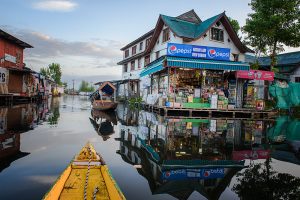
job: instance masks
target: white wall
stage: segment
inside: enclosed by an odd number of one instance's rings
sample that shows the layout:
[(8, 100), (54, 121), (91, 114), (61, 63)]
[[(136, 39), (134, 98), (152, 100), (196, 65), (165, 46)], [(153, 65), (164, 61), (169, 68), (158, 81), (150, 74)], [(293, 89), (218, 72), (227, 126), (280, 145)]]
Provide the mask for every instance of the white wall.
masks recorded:
[(293, 75), (290, 75), (290, 80), (291, 82), (295, 82), (295, 77), (300, 77), (300, 66), (298, 66), (296, 70), (291, 74)]

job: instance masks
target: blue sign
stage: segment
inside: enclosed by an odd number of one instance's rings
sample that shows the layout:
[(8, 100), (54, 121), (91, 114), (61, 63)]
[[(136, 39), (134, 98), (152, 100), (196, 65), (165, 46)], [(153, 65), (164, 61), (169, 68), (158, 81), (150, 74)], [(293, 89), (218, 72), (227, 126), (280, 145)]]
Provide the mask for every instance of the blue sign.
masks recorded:
[(225, 172), (224, 168), (212, 168), (210, 169), (181, 169), (164, 171), (162, 174), (162, 179), (165, 180), (176, 180), (195, 179), (210, 179), (223, 178), (225, 173)]
[(167, 50), (167, 55), (170, 56), (174, 56), (192, 58), (199, 58), (217, 60), (224, 60), (229, 61), (230, 59), (230, 49), (228, 48), (221, 48), (205, 46), (188, 45), (184, 44), (168, 43)]

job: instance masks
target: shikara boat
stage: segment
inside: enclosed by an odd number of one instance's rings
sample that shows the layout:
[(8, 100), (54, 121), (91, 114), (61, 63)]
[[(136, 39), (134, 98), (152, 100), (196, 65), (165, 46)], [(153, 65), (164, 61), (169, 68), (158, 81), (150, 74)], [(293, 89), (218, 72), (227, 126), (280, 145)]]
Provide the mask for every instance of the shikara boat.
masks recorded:
[(115, 110), (117, 107), (118, 103), (114, 102), (110, 100), (94, 100), (92, 104), (92, 108), (96, 110), (104, 111), (109, 110)]
[(124, 196), (118, 187), (111, 174), (107, 166), (100, 155), (98, 154), (90, 143), (87, 143), (81, 150), (79, 154), (74, 158), (70, 164), (60, 176), (52, 187), (50, 191), (44, 196), (43, 200), (83, 200), (87, 199), (92, 200), (98, 199), (115, 200), (125, 200)]
[(92, 108), (96, 110), (106, 111), (107, 110), (115, 110), (118, 104), (116, 101), (116, 88), (112, 83), (108, 82), (104, 82), (98, 89), (98, 95), (95, 96), (92, 100)]

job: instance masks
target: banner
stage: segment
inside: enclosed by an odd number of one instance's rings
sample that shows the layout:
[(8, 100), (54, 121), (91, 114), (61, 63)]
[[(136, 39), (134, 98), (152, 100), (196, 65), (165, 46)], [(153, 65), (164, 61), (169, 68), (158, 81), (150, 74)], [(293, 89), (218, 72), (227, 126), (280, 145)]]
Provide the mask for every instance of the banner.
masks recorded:
[(216, 60), (222, 60), (229, 61), (230, 59), (230, 49), (228, 48), (223, 48), (204, 46), (200, 46), (183, 44), (169, 43), (168, 42), (167, 51), (167, 55), (170, 56), (174, 56), (192, 58), (198, 58)]
[(249, 159), (253, 160), (258, 159), (267, 159), (270, 155), (271, 151), (269, 150), (243, 150), (241, 151), (234, 151), (232, 152), (233, 158), (233, 160), (242, 160)]
[(270, 71), (254, 70), (251, 70), (247, 71), (237, 71), (236, 74), (236, 78), (246, 79), (257, 80), (262, 80), (273, 81), (274, 79), (274, 72)]
[(0, 67), (0, 84), (8, 84), (8, 77), (9, 71), (5, 68)]
[(162, 172), (162, 179), (165, 180), (176, 180), (195, 179), (210, 179), (223, 178), (225, 173), (225, 172), (224, 168), (212, 168), (210, 169), (184, 169), (170, 170)]

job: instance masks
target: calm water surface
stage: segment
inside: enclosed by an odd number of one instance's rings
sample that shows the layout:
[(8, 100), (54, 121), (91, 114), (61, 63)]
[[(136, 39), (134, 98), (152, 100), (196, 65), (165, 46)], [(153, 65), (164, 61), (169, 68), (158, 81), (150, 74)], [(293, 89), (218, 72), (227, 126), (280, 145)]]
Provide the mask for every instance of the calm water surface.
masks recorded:
[(88, 140), (94, 144), (96, 150), (102, 154), (114, 177), (127, 199), (241, 199), (276, 199), (280, 197), (294, 199), (300, 198), (300, 121), (286, 117), (280, 117), (274, 121), (262, 121), (211, 119), (168, 119), (142, 111), (133, 111), (120, 104), (116, 113), (106, 113), (91, 111), (90, 103), (86, 97), (70, 96), (65, 96), (60, 98), (55, 98), (42, 105), (30, 104), (0, 109), (0, 199), (41, 199), (74, 156)]

